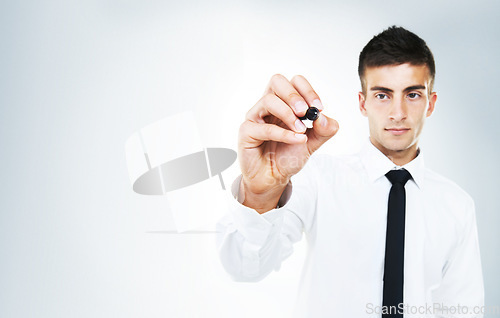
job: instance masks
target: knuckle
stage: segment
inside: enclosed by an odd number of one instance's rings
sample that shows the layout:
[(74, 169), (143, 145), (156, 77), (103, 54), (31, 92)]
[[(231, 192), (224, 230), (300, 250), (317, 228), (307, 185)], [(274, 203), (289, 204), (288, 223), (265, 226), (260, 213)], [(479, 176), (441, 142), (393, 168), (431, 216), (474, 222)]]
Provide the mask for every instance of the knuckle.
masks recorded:
[(286, 140), (288, 136), (288, 132), (289, 133), (287, 130), (283, 129), (283, 131), (282, 131), (280, 136), (281, 138), (281, 140)]
[(271, 78), (269, 86), (274, 90), (283, 85), (285, 84), (283, 83), (289, 83), (287, 78), (283, 75), (278, 73), (279, 74), (274, 74)]
[(246, 133), (248, 129), (248, 125), (247, 121), (246, 121), (242, 123), (239, 128), (239, 133), (240, 137), (241, 135), (245, 135), (245, 133)]
[(310, 88), (306, 91), (305, 95), (306, 94), (307, 96), (316, 97), (317, 97), (317, 95), (314, 89)]
[(292, 92), (287, 95), (289, 96), (287, 96), (289, 101), (293, 101), (298, 99), (302, 99), (302, 98), (299, 94), (295, 92)]
[(284, 79), (287, 79), (281, 74), (277, 73), (273, 75), (272, 74), (271, 81), (271, 82), (275, 82), (280, 81)]
[[(252, 113), (252, 109), (251, 109), (247, 111), (245, 115), (245, 119), (248, 120)], [(244, 124), (243, 122), (242, 126)]]
[(302, 75), (299, 74), (295, 75), (294, 75), (291, 81), (294, 83), (304, 81), (305, 79), (306, 78)]
[(273, 133), (274, 130), (273, 129), (272, 125), (269, 124), (264, 127), (264, 134), (269, 137), (271, 137)]
[(265, 94), (262, 99), (262, 102), (267, 106), (273, 103), (276, 98), (277, 98), (274, 94), (270, 93), (266, 94)]

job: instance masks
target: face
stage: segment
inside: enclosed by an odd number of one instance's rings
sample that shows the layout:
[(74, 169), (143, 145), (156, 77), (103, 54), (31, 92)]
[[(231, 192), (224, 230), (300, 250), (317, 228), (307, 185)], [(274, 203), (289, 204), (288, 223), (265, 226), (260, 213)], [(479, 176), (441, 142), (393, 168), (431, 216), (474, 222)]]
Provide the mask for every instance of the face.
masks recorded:
[(416, 157), (418, 140), (424, 124), (425, 118), (432, 114), (437, 97), (435, 92), (429, 93), (430, 78), (427, 66), (416, 66), (408, 64), (366, 68), (365, 81), (366, 93), (359, 92), (359, 105), (362, 114), (368, 118), (371, 143), (398, 165), (403, 165)]

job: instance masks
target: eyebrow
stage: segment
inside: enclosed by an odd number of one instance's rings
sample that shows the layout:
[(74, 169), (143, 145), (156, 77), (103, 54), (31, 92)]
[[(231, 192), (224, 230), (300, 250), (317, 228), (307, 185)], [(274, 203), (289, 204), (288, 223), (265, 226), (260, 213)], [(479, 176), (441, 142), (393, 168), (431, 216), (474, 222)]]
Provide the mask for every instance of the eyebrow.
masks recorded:
[[(414, 86), (410, 86), (404, 89), (403, 91), (406, 92), (414, 90), (424, 89), (427, 88), (423, 85), (412, 85)], [(370, 88), (371, 91), (377, 91), (394, 92), (392, 89), (387, 88), (379, 86), (375, 86)]]

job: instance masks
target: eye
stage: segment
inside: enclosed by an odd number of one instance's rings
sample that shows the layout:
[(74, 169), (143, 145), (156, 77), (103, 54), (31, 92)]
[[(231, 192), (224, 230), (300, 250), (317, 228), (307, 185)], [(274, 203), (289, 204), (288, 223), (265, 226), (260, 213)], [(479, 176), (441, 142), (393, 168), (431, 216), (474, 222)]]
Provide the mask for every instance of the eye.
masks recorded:
[(408, 96), (410, 99), (415, 99), (421, 96), (417, 93), (409, 93)]
[(382, 93), (377, 93), (375, 96), (376, 99), (383, 100), (387, 99), (390, 97), (386, 94)]

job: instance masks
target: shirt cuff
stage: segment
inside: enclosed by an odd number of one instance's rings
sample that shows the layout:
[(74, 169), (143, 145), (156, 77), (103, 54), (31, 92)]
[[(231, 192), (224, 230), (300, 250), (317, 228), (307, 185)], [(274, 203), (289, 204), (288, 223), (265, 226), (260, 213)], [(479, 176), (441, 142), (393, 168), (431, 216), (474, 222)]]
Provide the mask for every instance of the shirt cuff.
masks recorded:
[(288, 184), (279, 201), (278, 208), (273, 209), (264, 213), (260, 214), (255, 210), (241, 204), (244, 200), (244, 196), (241, 195), (239, 190), (242, 177), (241, 174), (233, 183), (231, 187), (231, 192), (232, 196), (229, 200), (229, 210), (233, 223), (236, 228), (248, 242), (261, 246), (264, 244), (273, 227), (279, 226), (283, 223), (284, 211), (283, 207), (289, 201), (292, 190), (291, 182)]

